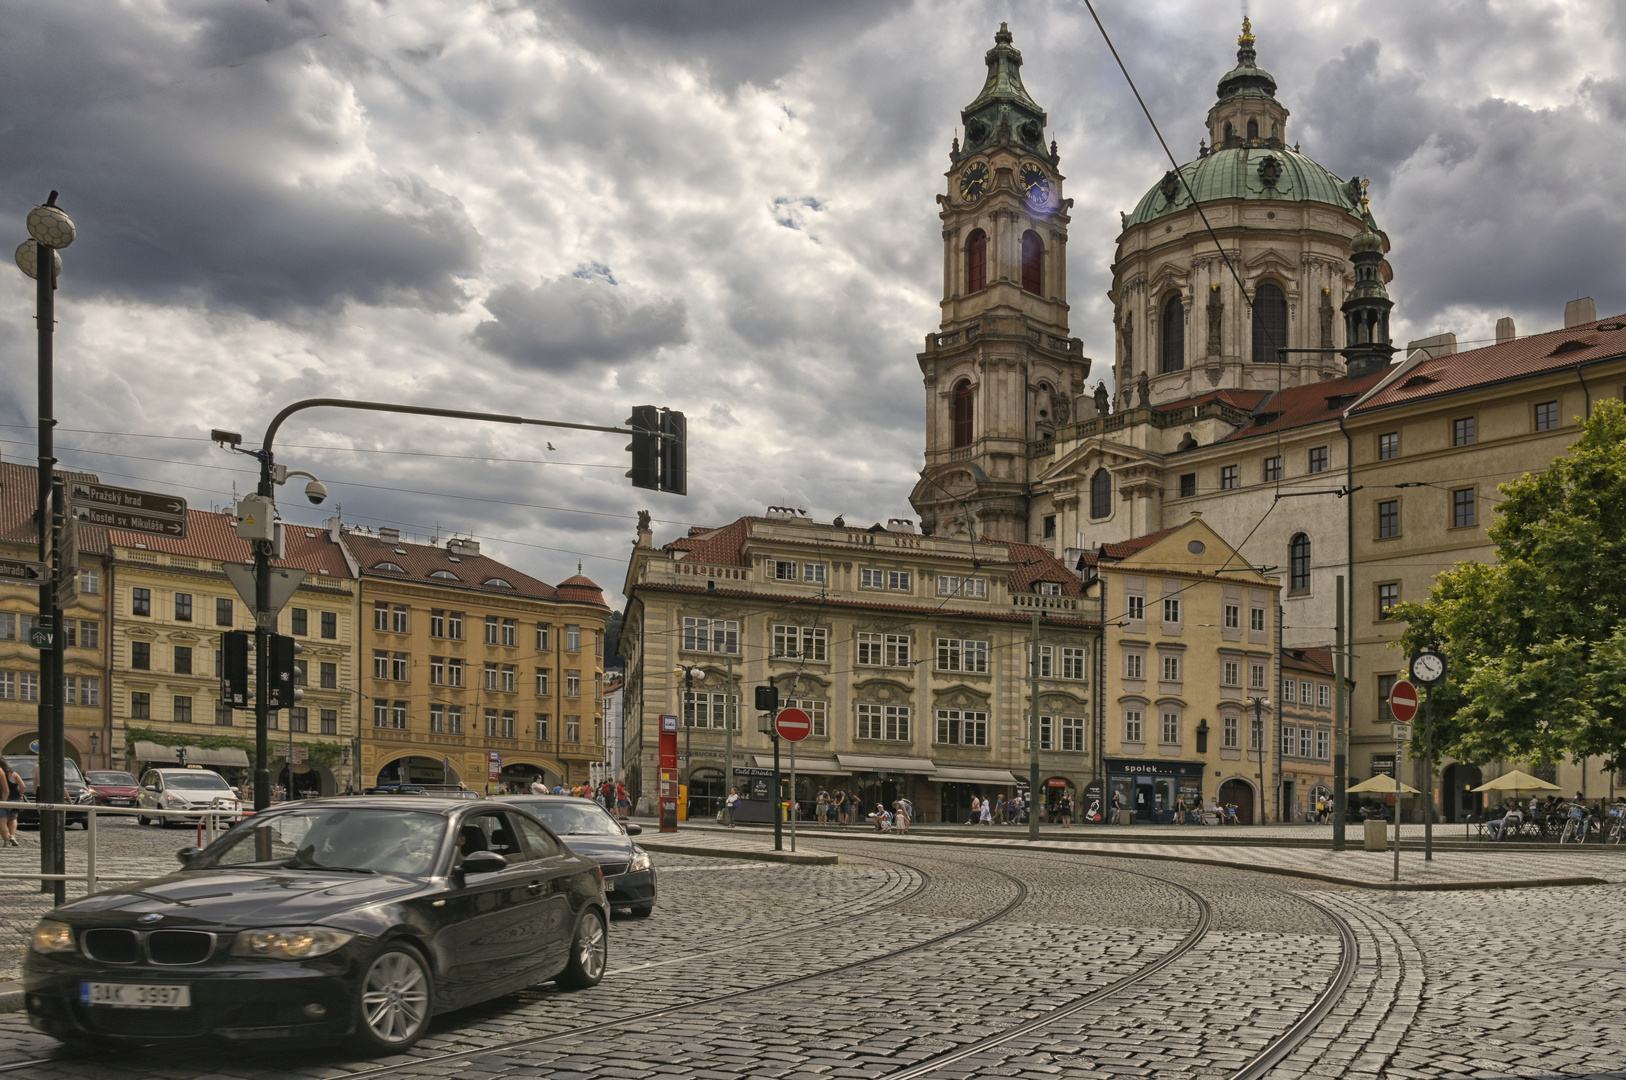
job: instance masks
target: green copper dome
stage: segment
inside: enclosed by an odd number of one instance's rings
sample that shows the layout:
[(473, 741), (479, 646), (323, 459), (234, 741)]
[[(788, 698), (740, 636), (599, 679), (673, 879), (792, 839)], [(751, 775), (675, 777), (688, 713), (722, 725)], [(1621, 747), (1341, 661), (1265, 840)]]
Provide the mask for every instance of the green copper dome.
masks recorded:
[(1360, 205), (1358, 190), (1307, 156), (1284, 148), (1244, 147), (1217, 150), (1179, 167), (1184, 183), (1171, 171), (1145, 194), (1132, 213), (1123, 216), (1123, 229), (1155, 220), (1169, 212), (1191, 207), (1193, 195), (1200, 204), (1236, 198), (1266, 202), (1319, 202), (1353, 214)]

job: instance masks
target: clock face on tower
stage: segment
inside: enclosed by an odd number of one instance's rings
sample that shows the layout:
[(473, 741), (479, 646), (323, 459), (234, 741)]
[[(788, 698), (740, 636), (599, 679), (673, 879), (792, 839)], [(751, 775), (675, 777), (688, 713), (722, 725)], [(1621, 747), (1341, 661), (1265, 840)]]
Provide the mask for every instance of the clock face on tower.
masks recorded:
[(978, 161), (968, 166), (961, 176), (959, 184), (959, 192), (963, 201), (970, 202), (979, 198), (987, 191), (989, 180), (989, 169), (986, 162)]
[(1047, 211), (1052, 207), (1053, 198), (1051, 180), (1041, 167), (1032, 163), (1022, 165), (1019, 174), (1019, 181), (1026, 194), (1026, 199), (1030, 208), (1039, 211)]

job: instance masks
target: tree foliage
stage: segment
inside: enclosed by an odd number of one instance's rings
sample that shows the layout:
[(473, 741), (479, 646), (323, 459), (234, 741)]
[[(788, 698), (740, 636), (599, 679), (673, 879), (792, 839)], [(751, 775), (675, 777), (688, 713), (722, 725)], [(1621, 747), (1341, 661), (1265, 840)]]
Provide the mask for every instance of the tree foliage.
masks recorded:
[(1436, 748), (1468, 761), (1517, 760), (1550, 763), (1565, 755), (1603, 757), (1616, 767), (1626, 764), (1626, 407), (1611, 398), (1597, 404), (1578, 441), (1542, 473), (1526, 475), (1499, 488), (1504, 497), (1488, 533), (1497, 550), (1496, 564), (1462, 563), (1437, 577), (1427, 602), (1400, 604), (1391, 614), (1410, 623), (1398, 644), (1409, 654), (1422, 646), (1436, 646), (1450, 658), (1449, 682), (1434, 695)]

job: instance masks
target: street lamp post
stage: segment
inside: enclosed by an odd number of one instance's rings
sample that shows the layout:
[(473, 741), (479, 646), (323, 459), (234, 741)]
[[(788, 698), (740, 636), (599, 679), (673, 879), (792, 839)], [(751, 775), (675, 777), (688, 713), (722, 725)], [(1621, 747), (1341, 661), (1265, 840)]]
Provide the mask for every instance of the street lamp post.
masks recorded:
[(1040, 609), (1035, 605), (1032, 614), (1030, 645), (1030, 752), (1029, 773), (1030, 785), (1027, 811), (1029, 816), (1028, 839), (1034, 842), (1039, 840), (1039, 825), (1038, 821), (1040, 770), (1039, 668), (1040, 658), (1039, 633)]
[(1264, 765), (1269, 749), (1262, 713), (1271, 706), (1267, 696), (1250, 696), (1249, 700), (1254, 707), (1254, 730), (1257, 736), (1258, 750), (1257, 762), (1258, 766), (1257, 776), (1259, 781), (1259, 801), (1261, 824), (1264, 817), (1265, 798), (1263, 786)]

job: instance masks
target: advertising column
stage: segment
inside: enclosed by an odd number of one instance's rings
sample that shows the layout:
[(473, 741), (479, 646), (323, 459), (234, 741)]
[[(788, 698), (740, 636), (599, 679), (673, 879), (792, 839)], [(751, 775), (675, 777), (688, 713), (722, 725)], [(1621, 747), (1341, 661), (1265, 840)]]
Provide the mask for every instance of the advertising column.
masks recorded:
[(662, 715), (660, 719), (658, 796), (659, 800), (659, 831), (676, 833), (679, 791), (679, 779), (677, 749), (677, 736), (678, 718), (674, 715)]

